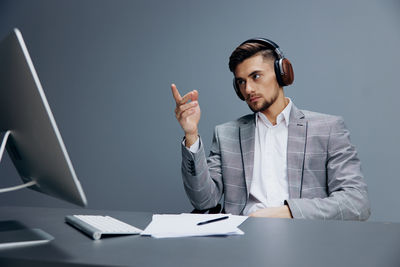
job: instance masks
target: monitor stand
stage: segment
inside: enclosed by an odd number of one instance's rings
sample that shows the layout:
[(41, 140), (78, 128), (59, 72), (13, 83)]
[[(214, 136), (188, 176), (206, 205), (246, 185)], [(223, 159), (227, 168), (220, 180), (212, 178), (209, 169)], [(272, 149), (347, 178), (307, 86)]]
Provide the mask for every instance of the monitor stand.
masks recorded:
[[(39, 244), (46, 243), (54, 239), (54, 237), (40, 229), (35, 228), (33, 229), (24, 227), (23, 225), (18, 222), (14, 221), (0, 221), (0, 250), (6, 248), (13, 248), (18, 247), (35, 245)], [(0, 163), (4, 153), (7, 142), (10, 135), (12, 131), (7, 131), (3, 132), (0, 132), (0, 139), (1, 143), (0, 148)], [(18, 190), (24, 188), (36, 185), (36, 180), (31, 180), (31, 181), (21, 185), (5, 188), (0, 188), (0, 193)]]
[(34, 228), (19, 227), (15, 229), (15, 224), (22, 225), (17, 221), (0, 221), (0, 225), (2, 225), (3, 230), (0, 230), (0, 251), (4, 249), (22, 247), (31, 246), (45, 243), (49, 242), (54, 239), (54, 237), (40, 229)]
[[(1, 143), (0, 148), (0, 162), (1, 162), (9, 136), (10, 136), (11, 132), (10, 130), (6, 131), (0, 132), (0, 139)], [(1, 193), (18, 190), (24, 188), (32, 186), (37, 184), (36, 181), (32, 180), (29, 182), (25, 183), (21, 185), (5, 188), (0, 188), (0, 193)]]

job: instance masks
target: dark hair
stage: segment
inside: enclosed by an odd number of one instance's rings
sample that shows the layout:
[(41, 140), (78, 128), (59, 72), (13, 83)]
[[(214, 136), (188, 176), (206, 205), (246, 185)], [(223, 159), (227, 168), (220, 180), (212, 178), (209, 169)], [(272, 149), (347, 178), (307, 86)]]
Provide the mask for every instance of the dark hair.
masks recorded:
[(264, 57), (264, 59), (270, 60), (274, 60), (277, 58), (274, 52), (271, 48), (259, 43), (244, 43), (236, 48), (232, 53), (229, 59), (229, 68), (231, 72), (234, 72), (237, 66), (245, 60), (255, 55), (260, 54)]

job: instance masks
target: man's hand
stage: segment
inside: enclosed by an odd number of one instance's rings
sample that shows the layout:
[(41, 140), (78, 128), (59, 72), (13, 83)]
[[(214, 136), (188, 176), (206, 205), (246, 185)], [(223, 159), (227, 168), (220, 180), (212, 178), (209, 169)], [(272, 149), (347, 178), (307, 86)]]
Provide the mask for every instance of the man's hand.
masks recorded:
[(186, 147), (190, 147), (194, 143), (195, 143), (198, 137), (198, 125), (200, 118), (201, 113), (200, 108), (198, 102), (198, 94), (197, 90), (193, 90), (182, 97), (181, 96), (175, 84), (171, 84), (171, 88), (173, 96), (176, 102), (176, 106), (175, 113), (177, 119), (185, 133), (186, 142), (185, 143)]
[(289, 207), (286, 205), (283, 206), (267, 208), (258, 210), (254, 212), (249, 215), (251, 217), (260, 217), (279, 218), (293, 218), (290, 211)]

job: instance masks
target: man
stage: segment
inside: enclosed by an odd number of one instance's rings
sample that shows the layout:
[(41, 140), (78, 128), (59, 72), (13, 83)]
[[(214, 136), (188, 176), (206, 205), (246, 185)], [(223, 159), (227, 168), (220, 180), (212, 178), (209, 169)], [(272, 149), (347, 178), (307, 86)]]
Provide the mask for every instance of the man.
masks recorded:
[(367, 191), (356, 150), (350, 142), (349, 133), (340, 117), (317, 113), (298, 109), (289, 98), (285, 97), (283, 87), (292, 83), (294, 78), (290, 62), (285, 58), (277, 45), (268, 39), (249, 39), (234, 50), (230, 58), (229, 66), (234, 75), (234, 87), (239, 97), (246, 102), (253, 113), (231, 122), (216, 126), (210, 156), (206, 158), (202, 141), (198, 133), (198, 123), (200, 119), (200, 109), (198, 101), (198, 92), (194, 90), (181, 97), (175, 85), (170, 85), (176, 102), (176, 118), (184, 130), (185, 136), (182, 146), (182, 171), (184, 186), (190, 201), (196, 209), (205, 210), (216, 206), (223, 196), (224, 212), (260, 217), (354, 220), (367, 220), (370, 214)]

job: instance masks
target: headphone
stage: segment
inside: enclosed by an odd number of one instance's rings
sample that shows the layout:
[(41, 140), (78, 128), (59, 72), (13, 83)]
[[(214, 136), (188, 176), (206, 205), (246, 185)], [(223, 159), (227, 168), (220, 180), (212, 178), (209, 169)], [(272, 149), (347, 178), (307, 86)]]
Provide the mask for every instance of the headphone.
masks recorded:
[[(293, 83), (294, 79), (294, 74), (292, 66), (289, 60), (285, 57), (283, 53), (277, 44), (270, 40), (265, 38), (253, 38), (243, 42), (238, 46), (248, 43), (256, 43), (264, 45), (266, 49), (272, 49), (278, 58), (274, 62), (274, 66), (275, 74), (277, 81), (280, 86), (287, 86)], [(233, 80), (233, 86), (237, 95), (240, 99), (244, 101), (245, 99), (240, 91), (240, 89), (237, 85), (235, 78)]]

